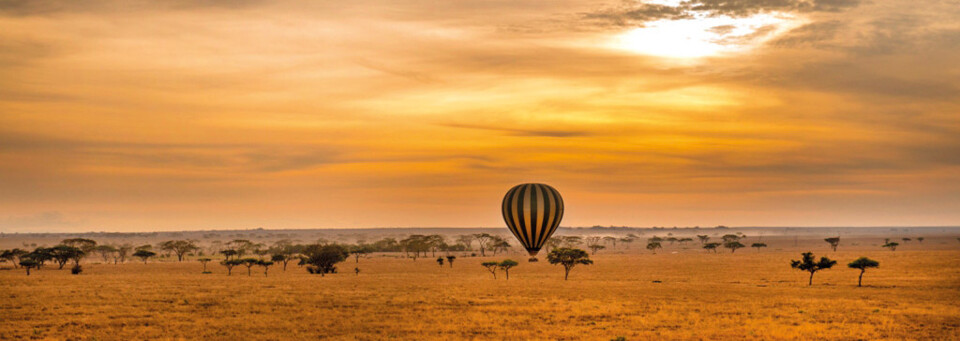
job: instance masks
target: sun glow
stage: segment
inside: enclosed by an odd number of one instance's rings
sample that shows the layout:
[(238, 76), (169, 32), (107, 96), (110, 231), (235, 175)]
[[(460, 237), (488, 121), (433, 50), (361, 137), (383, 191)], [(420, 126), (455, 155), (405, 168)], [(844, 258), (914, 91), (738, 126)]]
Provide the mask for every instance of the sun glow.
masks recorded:
[(803, 19), (784, 13), (766, 13), (745, 17), (711, 16), (697, 14), (694, 18), (678, 20), (661, 20), (649, 22), (643, 27), (633, 29), (614, 38), (613, 47), (641, 54), (672, 58), (698, 58), (747, 51), (803, 23)]

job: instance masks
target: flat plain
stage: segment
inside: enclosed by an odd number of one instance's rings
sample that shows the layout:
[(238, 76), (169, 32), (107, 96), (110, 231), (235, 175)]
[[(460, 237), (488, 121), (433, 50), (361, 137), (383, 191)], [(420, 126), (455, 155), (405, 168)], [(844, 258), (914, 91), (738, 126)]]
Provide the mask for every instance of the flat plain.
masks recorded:
[[(222, 266), (212, 261), (208, 266), (213, 273), (201, 274), (201, 265), (193, 257), (183, 260), (99, 264), (90, 256), (80, 276), (48, 266), (29, 275), (5, 263), (0, 274), (0, 340), (52, 339), (57, 340), (242, 340), (338, 339), (355, 340), (407, 339), (412, 340), (491, 339), (528, 340), (649, 340), (653, 339), (750, 340), (792, 339), (797, 340), (960, 340), (960, 244), (955, 237), (928, 238), (924, 243), (910, 242), (893, 251), (878, 247), (879, 238), (845, 239), (836, 253), (818, 238), (798, 241), (785, 237), (767, 237), (768, 249), (707, 252), (697, 242), (667, 246), (653, 255), (638, 244), (603, 250), (592, 256), (596, 264), (576, 267), (565, 282), (562, 268), (543, 261), (531, 263), (518, 251), (478, 258), (459, 251), (453, 266), (436, 264), (435, 257), (403, 258), (403, 254), (375, 254), (339, 263), (339, 273), (325, 276), (313, 275), (292, 263), (285, 271), (274, 265), (266, 277), (259, 266), (248, 276), (246, 267), (237, 267), (229, 277)], [(812, 286), (807, 286), (807, 275), (788, 266), (804, 250), (839, 261), (836, 267), (816, 273)], [(509, 258), (520, 261), (507, 280), (501, 271), (495, 280), (479, 263)], [(863, 287), (856, 287), (858, 271), (845, 266), (861, 255), (880, 261), (880, 267), (866, 271)]]

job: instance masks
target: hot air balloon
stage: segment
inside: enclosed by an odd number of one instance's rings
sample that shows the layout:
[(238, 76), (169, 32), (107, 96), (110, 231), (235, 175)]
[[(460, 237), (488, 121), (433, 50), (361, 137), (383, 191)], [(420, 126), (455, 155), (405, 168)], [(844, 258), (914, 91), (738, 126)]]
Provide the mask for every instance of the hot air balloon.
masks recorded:
[(529, 253), (531, 257), (535, 257), (547, 240), (557, 229), (563, 216), (564, 208), (563, 201), (558, 191), (549, 185), (537, 183), (528, 183), (515, 186), (506, 193), (502, 203), (502, 214), (508, 228)]

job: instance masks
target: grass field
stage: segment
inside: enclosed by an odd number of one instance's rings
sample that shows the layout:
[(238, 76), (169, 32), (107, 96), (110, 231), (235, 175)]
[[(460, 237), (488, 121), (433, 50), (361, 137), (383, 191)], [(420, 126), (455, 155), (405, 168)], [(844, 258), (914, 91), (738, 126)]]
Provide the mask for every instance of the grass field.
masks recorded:
[[(76, 276), (49, 266), (28, 276), (6, 264), (0, 275), (0, 339), (132, 340), (137, 339), (278, 340), (323, 338), (357, 340), (406, 339), (494, 339), (597, 340), (704, 339), (891, 340), (914, 339), (960, 340), (960, 251), (952, 243), (928, 241), (929, 249), (906, 246), (893, 252), (870, 245), (843, 247), (836, 252), (814, 242), (793, 247), (788, 241), (773, 241), (769, 250), (707, 253), (690, 244), (686, 250), (672, 245), (654, 255), (638, 249), (603, 250), (593, 257), (595, 265), (575, 267), (568, 282), (563, 280), (563, 268), (542, 262), (529, 263), (518, 253), (492, 257), (460, 257), (452, 267), (439, 265), (430, 257), (415, 261), (394, 255), (373, 255), (355, 264), (352, 258), (339, 265), (340, 273), (323, 277), (312, 275), (292, 264), (285, 272), (275, 265), (266, 278), (258, 266), (249, 277), (245, 267), (236, 267), (230, 277), (220, 264), (210, 263), (211, 274), (203, 274), (197, 261), (85, 265), (83, 274)], [(813, 286), (806, 286), (807, 274), (791, 269), (788, 262), (807, 249), (839, 261), (835, 268), (816, 273)], [(507, 258), (521, 261), (506, 281), (500, 272), (496, 281), (479, 263)], [(864, 287), (856, 288), (857, 272), (845, 264), (863, 255), (880, 261), (880, 267), (866, 271)], [(356, 265), (362, 270), (358, 276), (352, 272)]]

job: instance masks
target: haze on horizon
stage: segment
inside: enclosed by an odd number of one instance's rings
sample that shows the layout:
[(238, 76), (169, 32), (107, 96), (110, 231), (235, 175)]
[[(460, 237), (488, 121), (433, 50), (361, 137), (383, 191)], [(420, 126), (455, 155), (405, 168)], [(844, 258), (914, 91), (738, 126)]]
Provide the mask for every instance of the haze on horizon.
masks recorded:
[(126, 231), (246, 228), (334, 228), (408, 226), (503, 226), (498, 205), (507, 188), (522, 182), (547, 182), (562, 192), (567, 207), (562, 226), (620, 225), (645, 226), (904, 226), (960, 224), (960, 13), (958, 1), (826, 0), (730, 1), (363, 1), (308, 3), (296, 1), (53, 1), (0, 1), (0, 231)]

